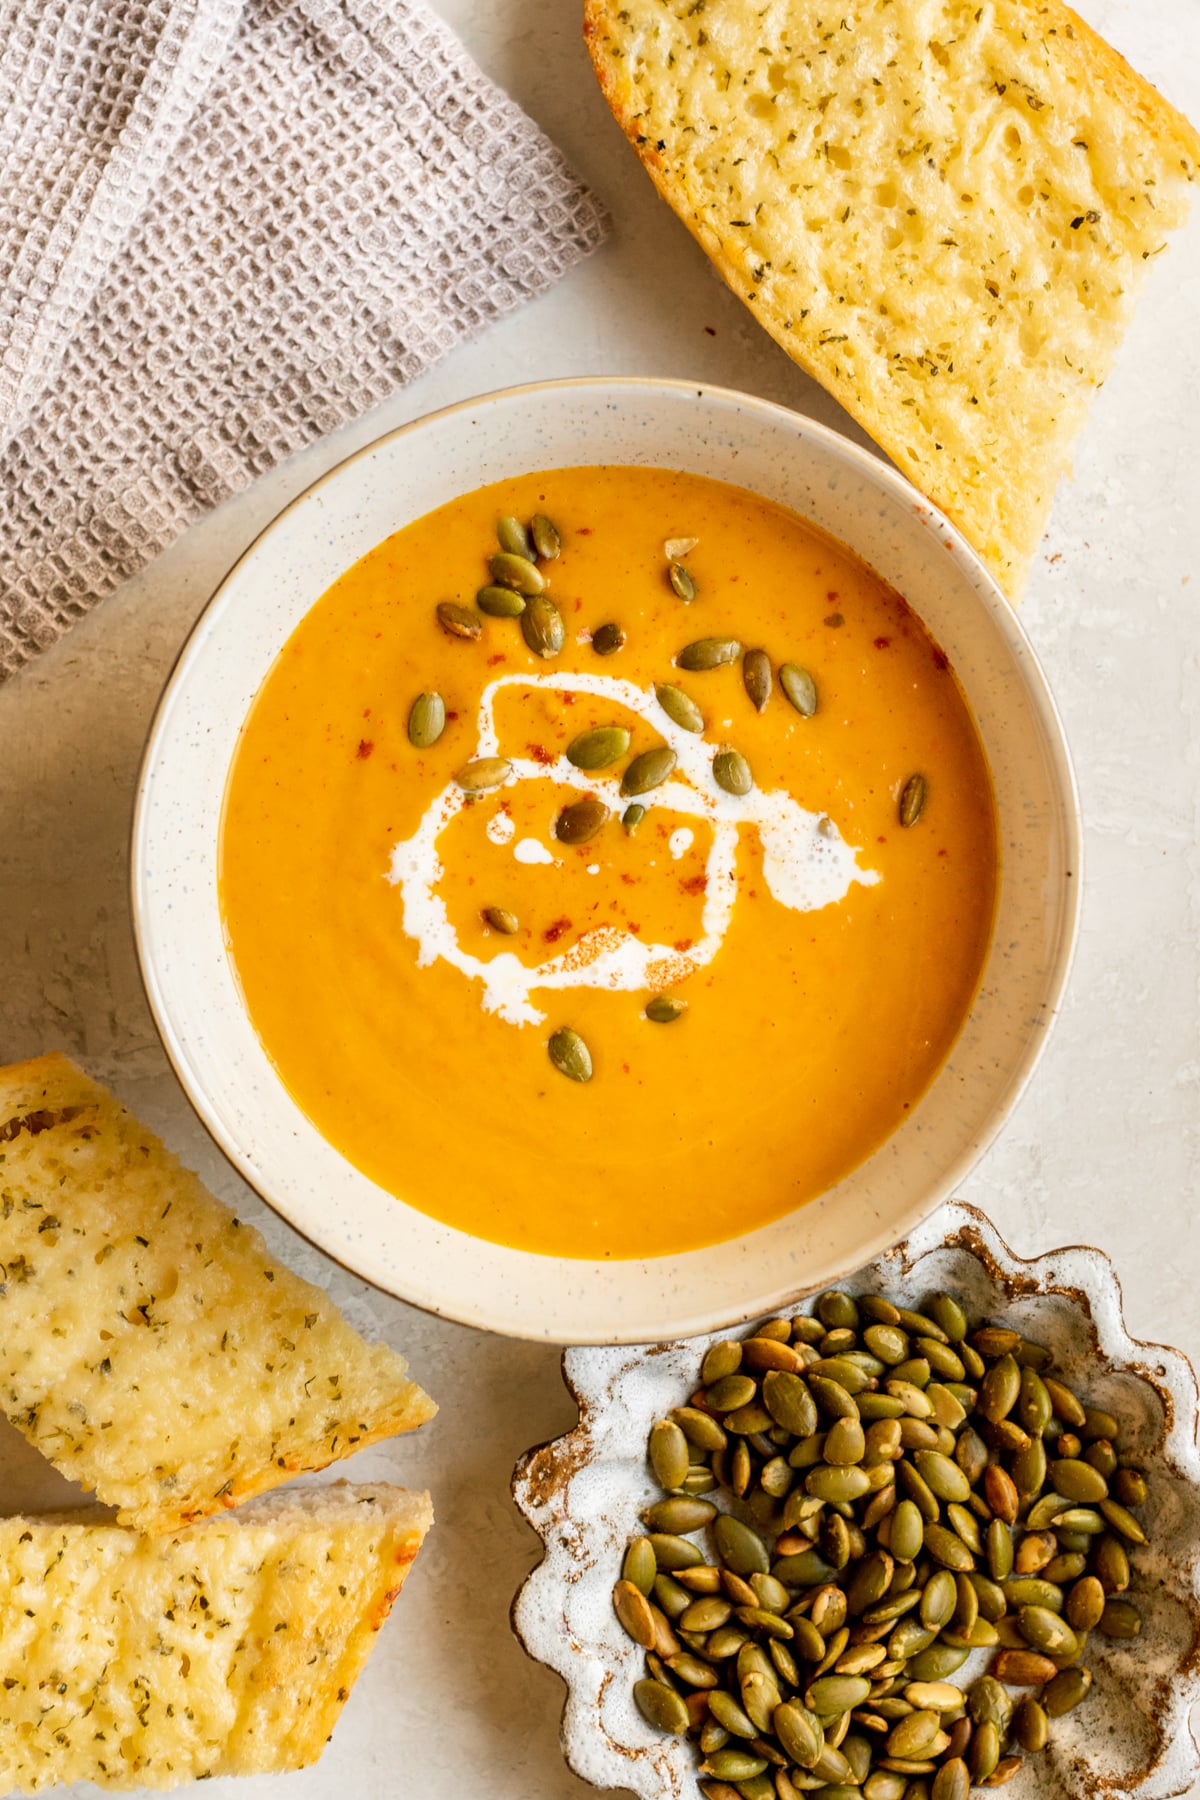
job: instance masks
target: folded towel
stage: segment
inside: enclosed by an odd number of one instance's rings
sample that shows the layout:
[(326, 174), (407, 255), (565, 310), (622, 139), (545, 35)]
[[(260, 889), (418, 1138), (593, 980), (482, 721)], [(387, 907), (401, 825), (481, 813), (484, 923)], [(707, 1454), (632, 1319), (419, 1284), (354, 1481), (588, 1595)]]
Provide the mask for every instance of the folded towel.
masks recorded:
[(172, 541), (187, 524), (298, 449), (363, 413), (488, 322), (546, 288), (602, 240), (606, 220), (541, 131), (475, 67), (445, 25), (415, 0), (0, 0), (0, 681), (56, 638), (94, 602)]

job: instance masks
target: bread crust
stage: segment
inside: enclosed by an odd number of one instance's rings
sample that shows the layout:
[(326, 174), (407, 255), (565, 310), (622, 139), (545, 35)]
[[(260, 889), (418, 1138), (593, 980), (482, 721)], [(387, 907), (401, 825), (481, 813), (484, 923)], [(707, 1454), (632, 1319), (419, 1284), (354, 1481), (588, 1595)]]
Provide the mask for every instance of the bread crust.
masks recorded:
[[(649, 54), (634, 84), (629, 43), (650, 21), (670, 33), (671, 53), (683, 44), (703, 67), (704, 21), (720, 22), (740, 10), (749, 17), (748, 0), (680, 5), (668, 0), (640, 0), (632, 11), (619, 0), (585, 0), (583, 35), (604, 97), (654, 183), (730, 286), (789, 357), (825, 387), (982, 554), (1011, 598), (1018, 596), (1087, 400), (1072, 392), (1038, 435), (1052, 442), (1053, 455), (1025, 457), (1018, 476), (1014, 457), (982, 454), (969, 479), (942, 456), (936, 428), (915, 455), (910, 435), (899, 429), (878, 370), (859, 359), (851, 376), (800, 323), (809, 305), (818, 311), (822, 291), (798, 274), (787, 291), (787, 311), (781, 311), (742, 235), (715, 223), (720, 211), (714, 186), (696, 166), (698, 135), (685, 136), (694, 119), (716, 114), (707, 89), (697, 97), (681, 75), (670, 100), (655, 117), (671, 121), (658, 135), (648, 126), (654, 105)], [(1195, 179), (1200, 158), (1200, 133), (1061, 0), (1025, 0), (1018, 7), (1026, 31), (1053, 59), (1067, 85), (1101, 101), (1107, 117), (1153, 145), (1162, 169), (1162, 193)], [(1020, 506), (1007, 533), (988, 520), (978, 492), (991, 480), (1019, 488)], [(768, 6), (762, 14), (787, 10), (794, 43), (801, 44), (817, 10), (808, 0), (791, 0), (786, 9)], [(1086, 380), (1076, 380), (1075, 389), (1094, 389), (1107, 371), (1110, 353)], [(764, 138), (747, 127), (747, 161), (762, 150)], [(1131, 288), (1142, 270), (1130, 267), (1121, 274)], [(726, 90), (737, 93), (741, 71), (735, 67)], [(1115, 351), (1127, 312), (1111, 335), (1111, 354)], [(887, 170), (865, 171), (863, 181), (886, 177)], [(1073, 347), (1067, 340), (1061, 348), (1068, 363)], [(1179, 223), (1178, 203), (1166, 225)], [(886, 313), (887, 294), (876, 296)], [(929, 402), (936, 427), (937, 401)]]
[(258, 1232), (240, 1222), (102, 1087), (59, 1054), (0, 1069), (0, 1404), (18, 1429), (60, 1469), (118, 1508), (118, 1519), (148, 1533), (164, 1532), (224, 1510), (431, 1418), (437, 1407), (407, 1375), (404, 1359), (383, 1345), (369, 1346), (345, 1323), (325, 1294), (275, 1262)]

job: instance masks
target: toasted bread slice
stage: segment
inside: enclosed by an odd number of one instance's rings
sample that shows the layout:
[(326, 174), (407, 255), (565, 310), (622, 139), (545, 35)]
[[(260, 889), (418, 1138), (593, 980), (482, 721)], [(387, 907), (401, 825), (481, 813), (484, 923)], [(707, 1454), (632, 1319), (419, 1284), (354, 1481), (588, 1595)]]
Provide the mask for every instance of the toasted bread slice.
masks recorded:
[(235, 1515), (207, 1521), (176, 1536), (143, 1537), (121, 1527), (66, 1516), (0, 1520), (0, 1794), (85, 1779), (111, 1788), (164, 1788), (207, 1776), (282, 1772), (317, 1760), (433, 1520), (428, 1496), (392, 1487), (337, 1484), (260, 1499)]
[(604, 94), (654, 182), (764, 328), (864, 426), (907, 476), (958, 525), (1011, 596), (1018, 596), (1090, 398), (1110, 370), (1146, 269), (1184, 217), (1200, 154), (1197, 131), (1060, 0), (845, 0), (833, 9), (817, 0), (585, 0), (585, 37)]
[(406, 1374), (405, 1360), (387, 1346), (365, 1344), (321, 1291), (276, 1263), (256, 1230), (241, 1223), (104, 1089), (59, 1055), (0, 1070), (0, 1408), (56, 1467), (117, 1509), (120, 1522), (150, 1533), (175, 1529), (431, 1418), (435, 1404)]

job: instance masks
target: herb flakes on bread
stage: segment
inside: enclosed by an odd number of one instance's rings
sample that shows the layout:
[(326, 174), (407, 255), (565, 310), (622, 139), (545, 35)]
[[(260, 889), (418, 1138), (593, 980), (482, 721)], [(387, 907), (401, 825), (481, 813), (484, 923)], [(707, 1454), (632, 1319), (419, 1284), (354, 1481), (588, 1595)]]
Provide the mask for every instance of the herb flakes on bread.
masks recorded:
[(388, 1486), (336, 1484), (266, 1498), (172, 1537), (144, 1538), (116, 1525), (85, 1522), (85, 1515), (0, 1520), (0, 1654), (4, 1675), (0, 1716), (0, 1794), (87, 1779), (111, 1788), (164, 1788), (209, 1776), (283, 1772), (317, 1760), (433, 1520), (428, 1496)]
[(368, 1345), (345, 1321), (324, 1293), (275, 1262), (258, 1231), (240, 1222), (105, 1090), (63, 1057), (53, 1055), (0, 1070), (0, 1409), (57, 1468), (117, 1509), (119, 1522), (151, 1534), (175, 1529), (428, 1420), (436, 1406), (407, 1375), (405, 1360), (386, 1345)]
[(1018, 597), (1090, 399), (1110, 370), (1146, 268), (1184, 217), (1200, 154), (1200, 135), (1060, 0), (714, 0), (585, 0), (585, 35), (603, 93), (654, 181), (731, 286), (793, 359), (824, 385), (981, 553), (1010, 597)]

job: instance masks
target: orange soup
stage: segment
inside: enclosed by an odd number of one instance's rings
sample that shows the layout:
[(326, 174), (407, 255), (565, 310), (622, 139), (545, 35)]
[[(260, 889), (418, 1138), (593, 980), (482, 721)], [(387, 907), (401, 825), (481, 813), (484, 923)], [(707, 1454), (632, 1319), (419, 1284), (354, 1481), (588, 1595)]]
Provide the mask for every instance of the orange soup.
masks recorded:
[(906, 603), (845, 550), (775, 504), (701, 476), (604, 466), (539, 473), (474, 492), (405, 527), (353, 566), (300, 622), (265, 681), (246, 722), (226, 788), (220, 890), (228, 944), (255, 1030), (299, 1107), (352, 1164), (420, 1210), (479, 1237), (546, 1254), (601, 1259), (671, 1254), (742, 1234), (824, 1192), (896, 1130), (941, 1066), (971, 1004), (989, 941), (997, 883), (997, 825), (986, 759), (954, 673)]

